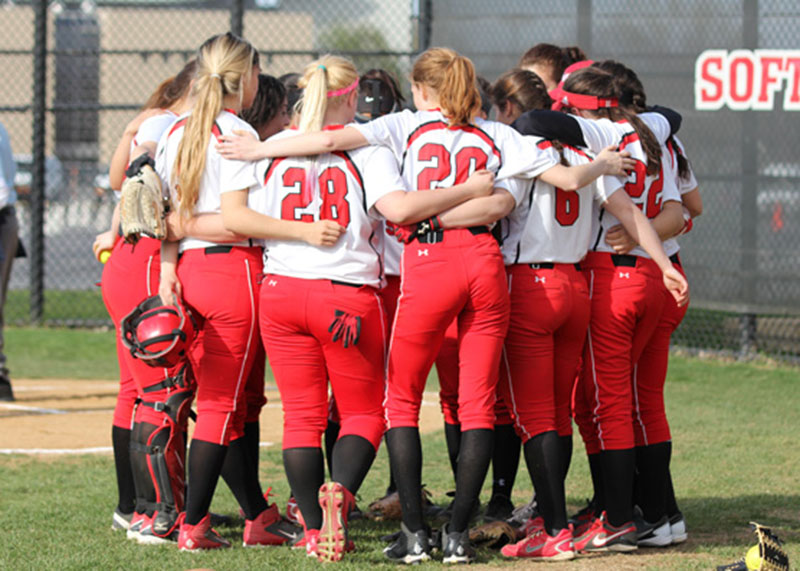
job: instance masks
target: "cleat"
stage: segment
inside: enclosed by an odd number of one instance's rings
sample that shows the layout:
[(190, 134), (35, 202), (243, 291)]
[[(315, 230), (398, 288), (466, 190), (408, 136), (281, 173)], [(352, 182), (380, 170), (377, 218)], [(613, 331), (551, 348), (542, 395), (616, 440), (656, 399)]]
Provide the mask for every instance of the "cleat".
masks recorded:
[(510, 516), (506, 521), (513, 526), (518, 528), (524, 526), (529, 520), (534, 519), (538, 516), (537, 503), (535, 495), (530, 502), (513, 510)]
[(213, 512), (209, 512), (211, 525), (213, 528), (220, 527), (233, 527), (234, 525), (233, 517), (223, 514), (218, 514)]
[(122, 513), (117, 507), (113, 514), (112, 519), (111, 530), (115, 531), (128, 530), (130, 527), (131, 521), (135, 512), (127, 513), (128, 514)]
[(528, 558), (551, 561), (565, 561), (575, 558), (575, 552), (573, 544), (572, 530), (571, 526), (561, 530), (555, 537), (551, 536), (542, 528), (515, 544), (510, 544), (502, 547), (501, 552), (506, 557)]
[(476, 557), (476, 552), (470, 543), (468, 529), (461, 532), (452, 532), (448, 531), (448, 523), (441, 529), (442, 539), (443, 563), (470, 563), (474, 561)]
[(632, 521), (617, 527), (610, 525), (606, 520), (606, 515), (604, 511), (600, 516), (594, 520), (589, 528), (582, 535), (574, 537), (574, 548), (576, 552), (602, 552), (606, 551), (625, 552), (637, 550), (637, 538), (636, 527)]
[(140, 532), (147, 518), (146, 514), (142, 513), (138, 513), (134, 512), (129, 526), (126, 532), (126, 539), (137, 540)]
[(523, 538), (527, 537), (540, 530), (544, 530), (545, 529), (543, 517), (538, 515), (530, 519), (521, 527), (517, 530), (518, 536), (519, 537)]
[(323, 515), (323, 522), (319, 534), (319, 538), (317, 546), (317, 557), (320, 562), (341, 560), (348, 547), (347, 527), (349, 515), (356, 502), (350, 491), (336, 481), (323, 484), (320, 488), (318, 496)]
[(634, 521), (637, 532), (637, 542), (638, 546), (649, 547), (662, 547), (669, 546), (673, 541), (669, 519), (665, 514), (657, 523), (652, 523), (645, 521), (643, 517), (635, 517)]
[(136, 538), (137, 543), (141, 545), (159, 545), (174, 542), (177, 538), (177, 530), (172, 535), (162, 536), (156, 535), (154, 531), (154, 518), (146, 516), (142, 521), (141, 528), (137, 537)]
[(688, 533), (685, 520), (681, 512), (678, 512), (669, 518), (670, 527), (670, 531), (672, 538), (672, 544), (677, 544), (685, 542), (688, 538)]
[(430, 554), (431, 548), (429, 534), (427, 529), (422, 529), (416, 532), (409, 531), (405, 524), (401, 522), (401, 529), (399, 535), (393, 544), (384, 548), (383, 553), (390, 560), (397, 563), (412, 564), (416, 564), (431, 559)]
[(587, 500), (587, 505), (569, 518), (568, 523), (572, 525), (575, 531), (576, 536), (586, 531), (594, 519), (600, 515), (597, 510), (593, 500)]
[(274, 545), (281, 545), (287, 543), (293, 543), (299, 540), (303, 534), (302, 529), (281, 516), (276, 504), (272, 503), (253, 520), (246, 520), (243, 537), (243, 547), (252, 547)]
[(303, 521), (301, 513), (295, 497), (291, 495), (287, 502), (286, 511), (286, 519), (295, 524), (299, 526), (303, 526)]
[(230, 548), (230, 543), (219, 535), (211, 526), (210, 521), (210, 516), (207, 514), (197, 525), (190, 525), (185, 522), (185, 514), (181, 514), (178, 543), (178, 547), (182, 551), (197, 552), (201, 550), (207, 550), (221, 548)]
[(493, 495), (488, 503), (483, 516), (484, 521), (488, 522), (493, 521), (504, 521), (510, 518), (514, 510), (514, 505), (507, 496), (500, 494)]

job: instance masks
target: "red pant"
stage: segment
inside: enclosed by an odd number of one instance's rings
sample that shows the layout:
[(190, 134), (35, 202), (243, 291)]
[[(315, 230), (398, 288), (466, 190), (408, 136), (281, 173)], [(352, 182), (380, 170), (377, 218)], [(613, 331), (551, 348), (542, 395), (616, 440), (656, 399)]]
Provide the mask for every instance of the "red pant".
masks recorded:
[[(666, 416), (663, 391), (667, 373), (670, 341), (672, 334), (685, 316), (688, 306), (678, 307), (674, 298), (665, 290), (665, 302), (659, 322), (652, 336), (643, 350), (634, 370), (634, 430), (636, 446), (652, 445), (668, 441), (672, 438)], [(685, 275), (679, 263), (675, 268)]]
[[(281, 396), (284, 413), (283, 449), (302, 447), (319, 447), (328, 420), (328, 379), (331, 386), (341, 424), (339, 436), (357, 435), (369, 440), (377, 451), (385, 427), (382, 404), (385, 392), (385, 357), (389, 324), (377, 289), (367, 286), (356, 287), (334, 283), (329, 280), (308, 280), (268, 274), (262, 282), (260, 323), (263, 341)], [(334, 342), (329, 329), (337, 309), (361, 317), (360, 339), (356, 345), (345, 348), (341, 340)]]
[(554, 268), (534, 269), (529, 264), (518, 264), (507, 267), (510, 293), (511, 317), (500, 375), (500, 394), (512, 412), (517, 430), (524, 442), (540, 433), (556, 430), (562, 437), (572, 434), (570, 402), (590, 315), (590, 299), (585, 279), (573, 264), (554, 264)]
[(182, 287), (184, 301), (197, 321), (201, 333), (190, 351), (190, 358), (197, 382), (197, 420), (193, 438), (222, 445), (243, 436), (246, 408), (243, 403), (245, 386), (257, 352), (258, 320), (258, 303), (257, 280), (262, 270), (262, 248), (232, 246), (224, 252), (212, 253), (202, 249), (186, 250), (180, 258), (177, 271)]
[(658, 324), (665, 300), (665, 289), (662, 284), (661, 273), (654, 261), (642, 257), (632, 256), (614, 257), (619, 260), (634, 261), (636, 266), (615, 265), (611, 254), (590, 252), (582, 263), (589, 287), (591, 299), (591, 319), (578, 392), (583, 391), (580, 399), (576, 397), (575, 416), (589, 455), (604, 450), (630, 449), (634, 447), (633, 413), (633, 366), (638, 360)]
[(502, 257), (494, 237), (487, 233), (474, 235), (468, 230), (446, 230), (440, 243), (424, 244), (416, 241), (404, 246), (401, 293), (398, 304), (391, 340), (388, 373), (387, 416), (390, 427), (418, 427), (420, 405), (428, 373), (439, 352), (447, 327), (458, 318), (459, 362), (458, 417), (463, 430), (494, 427), (497, 374), (502, 344), (507, 329), (509, 307)]

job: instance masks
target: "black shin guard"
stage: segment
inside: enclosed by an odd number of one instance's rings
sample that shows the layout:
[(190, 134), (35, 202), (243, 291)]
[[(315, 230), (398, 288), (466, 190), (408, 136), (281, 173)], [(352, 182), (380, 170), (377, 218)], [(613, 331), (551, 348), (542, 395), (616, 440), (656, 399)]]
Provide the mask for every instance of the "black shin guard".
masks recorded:
[(131, 463), (131, 455), (130, 446), (132, 430), (116, 426), (112, 426), (112, 441), (118, 492), (118, 503), (117, 508), (121, 513), (126, 514), (133, 512), (136, 504), (136, 489), (133, 469)]
[(386, 442), (390, 457), (392, 473), (400, 498), (402, 510), (402, 521), (412, 534), (424, 528), (424, 522), (422, 512), (421, 489), (421, 476), (422, 454), (421, 443), (418, 428), (414, 427), (399, 427), (390, 429), (386, 433)]
[(318, 499), (318, 492), (324, 481), (324, 460), (321, 448), (309, 447), (297, 447), (283, 450), (283, 458), (285, 471), (292, 491), (302, 515), (307, 529), (319, 529), (322, 523), (322, 514)]
[(131, 434), (130, 449), (131, 466), (136, 490), (136, 505), (135, 512), (140, 513), (145, 513), (149, 516), (153, 515), (157, 501), (157, 496), (154, 482), (149, 470), (147, 450), (148, 443), (152, 434), (158, 427), (149, 423), (135, 423)]
[(554, 530), (561, 530), (567, 526), (564, 485), (564, 481), (562, 477), (563, 463), (561, 456), (561, 444), (556, 431), (549, 431), (537, 435), (527, 441), (524, 446), (525, 459), (535, 489), (538, 508), (545, 522), (545, 527), (549, 534), (554, 535)]

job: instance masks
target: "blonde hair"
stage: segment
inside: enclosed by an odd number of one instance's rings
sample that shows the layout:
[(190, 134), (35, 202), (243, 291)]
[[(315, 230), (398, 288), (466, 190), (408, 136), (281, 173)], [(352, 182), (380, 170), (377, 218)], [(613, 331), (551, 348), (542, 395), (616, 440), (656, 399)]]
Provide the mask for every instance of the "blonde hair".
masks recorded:
[(450, 126), (468, 125), (481, 109), (481, 98), (477, 85), (475, 69), (471, 61), (467, 58), (448, 48), (430, 48), (420, 55), (414, 64), (411, 75), (412, 81), (417, 84), (426, 86), (437, 92), (439, 103), (443, 112), (448, 118)]
[(348, 59), (331, 55), (326, 55), (310, 63), (305, 67), (302, 78), (298, 82), (298, 87), (303, 90), (303, 94), (297, 105), (300, 115), (298, 127), (301, 132), (317, 131), (322, 128), (326, 112), (329, 106), (334, 107), (344, 102), (351, 92), (357, 89), (359, 76), (354, 64)]
[(198, 199), (200, 183), (205, 169), (207, 148), (214, 122), (222, 109), (224, 98), (229, 95), (237, 95), (241, 104), (245, 87), (259, 60), (257, 52), (250, 43), (229, 32), (211, 37), (200, 47), (197, 59), (197, 70), (192, 92), (196, 102), (187, 120), (182, 138), (179, 144), (171, 182), (177, 185), (180, 198), (180, 209), (185, 214), (191, 213)]

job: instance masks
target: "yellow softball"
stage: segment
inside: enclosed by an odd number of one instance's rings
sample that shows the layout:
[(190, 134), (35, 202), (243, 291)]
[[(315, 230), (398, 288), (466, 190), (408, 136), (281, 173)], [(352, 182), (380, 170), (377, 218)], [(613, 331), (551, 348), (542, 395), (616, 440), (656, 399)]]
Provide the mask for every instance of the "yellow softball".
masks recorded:
[(109, 250), (103, 250), (99, 255), (99, 261), (104, 264), (107, 262), (111, 255), (111, 251)]
[(745, 558), (745, 563), (748, 570), (758, 570), (761, 566), (761, 557), (759, 549), (759, 545), (753, 545), (748, 551)]

